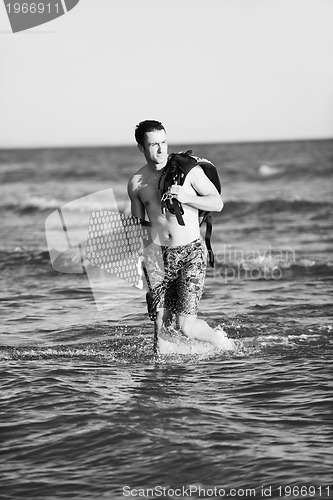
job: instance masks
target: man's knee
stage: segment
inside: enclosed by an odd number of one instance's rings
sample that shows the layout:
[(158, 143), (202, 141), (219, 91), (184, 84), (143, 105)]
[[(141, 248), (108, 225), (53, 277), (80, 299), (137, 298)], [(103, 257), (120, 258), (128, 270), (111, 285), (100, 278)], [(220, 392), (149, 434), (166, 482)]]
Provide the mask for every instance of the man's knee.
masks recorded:
[(192, 316), (186, 316), (180, 315), (178, 318), (178, 325), (182, 333), (189, 338), (192, 339), (194, 338), (194, 326), (196, 319), (196, 317)]

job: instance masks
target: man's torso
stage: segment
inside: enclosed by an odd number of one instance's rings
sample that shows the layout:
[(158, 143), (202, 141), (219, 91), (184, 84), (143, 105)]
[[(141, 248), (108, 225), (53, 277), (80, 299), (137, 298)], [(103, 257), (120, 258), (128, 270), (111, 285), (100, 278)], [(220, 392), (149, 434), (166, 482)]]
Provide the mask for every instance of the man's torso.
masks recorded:
[[(200, 233), (198, 215), (198, 210), (185, 204), (182, 205), (184, 212), (183, 217), (185, 225), (179, 225), (176, 216), (167, 211), (164, 215), (161, 210), (161, 201), (158, 186), (161, 171), (152, 172), (146, 165), (136, 173), (134, 177), (137, 185), (137, 193), (141, 201), (144, 206), (152, 226), (152, 237), (154, 242), (159, 245), (174, 246), (186, 245), (200, 237)], [(189, 194), (197, 195), (191, 184), (191, 172), (185, 179), (183, 186), (185, 191)]]

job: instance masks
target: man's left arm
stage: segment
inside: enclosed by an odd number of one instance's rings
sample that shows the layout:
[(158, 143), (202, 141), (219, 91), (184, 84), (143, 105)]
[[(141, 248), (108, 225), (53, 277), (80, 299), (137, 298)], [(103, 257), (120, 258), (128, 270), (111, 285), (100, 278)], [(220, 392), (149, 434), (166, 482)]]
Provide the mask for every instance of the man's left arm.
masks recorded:
[(186, 192), (183, 186), (175, 185), (171, 186), (170, 193), (181, 203), (186, 204), (196, 209), (201, 210), (219, 212), (222, 210), (224, 205), (221, 196), (214, 185), (205, 174), (200, 166), (192, 168), (194, 169), (187, 175), (191, 175), (190, 181), (192, 186), (199, 195), (193, 195)]

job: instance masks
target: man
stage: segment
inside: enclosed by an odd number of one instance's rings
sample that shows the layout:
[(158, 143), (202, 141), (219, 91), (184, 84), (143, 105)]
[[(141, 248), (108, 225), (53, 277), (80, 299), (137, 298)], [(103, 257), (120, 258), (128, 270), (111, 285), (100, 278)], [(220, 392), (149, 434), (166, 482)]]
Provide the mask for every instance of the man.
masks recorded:
[(183, 217), (186, 226), (179, 225), (176, 216), (167, 211), (162, 213), (158, 184), (162, 171), (168, 160), (166, 130), (159, 121), (147, 120), (139, 123), (135, 131), (135, 136), (140, 152), (145, 156), (146, 164), (133, 175), (128, 184), (128, 192), (131, 202), (131, 214), (144, 220), (146, 213), (151, 224), (152, 244), (147, 252), (146, 263), (151, 296), (156, 313), (156, 324), (159, 333), (163, 324), (171, 320), (171, 315), (175, 315), (178, 328), (189, 338), (212, 343), (217, 349), (225, 346), (225, 332), (213, 330), (204, 320), (197, 318), (198, 307), (203, 292), (207, 257), (206, 248), (200, 234), (198, 210), (221, 211), (223, 207), (222, 199), (214, 185), (205, 174), (200, 166), (195, 166), (187, 175), (183, 185), (172, 185), (169, 189), (169, 193), (182, 204), (184, 212)]

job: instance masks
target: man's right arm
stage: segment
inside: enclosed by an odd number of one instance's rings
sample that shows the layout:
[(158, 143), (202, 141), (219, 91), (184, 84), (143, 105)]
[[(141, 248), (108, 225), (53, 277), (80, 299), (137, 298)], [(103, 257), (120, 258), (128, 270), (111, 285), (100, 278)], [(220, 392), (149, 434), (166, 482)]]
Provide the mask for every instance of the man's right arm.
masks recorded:
[(128, 184), (128, 194), (131, 201), (131, 212), (133, 216), (140, 218), (144, 220), (145, 218), (145, 208), (138, 194), (138, 183), (134, 175), (130, 180)]

